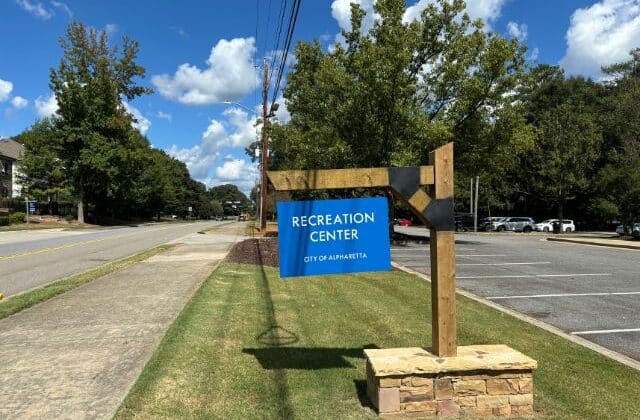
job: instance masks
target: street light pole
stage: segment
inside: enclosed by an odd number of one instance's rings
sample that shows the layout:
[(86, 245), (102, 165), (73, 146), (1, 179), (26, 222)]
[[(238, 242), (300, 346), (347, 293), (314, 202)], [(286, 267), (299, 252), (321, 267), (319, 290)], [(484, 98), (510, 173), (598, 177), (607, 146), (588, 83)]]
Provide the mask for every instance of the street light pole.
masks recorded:
[(268, 93), (268, 65), (265, 59), (264, 63), (263, 100), (263, 114), (262, 137), (262, 165), (261, 169), (262, 173), (261, 191), (261, 214), (260, 229), (263, 234), (266, 230), (267, 211), (267, 185), (268, 155), (268, 127), (269, 117), (267, 109)]

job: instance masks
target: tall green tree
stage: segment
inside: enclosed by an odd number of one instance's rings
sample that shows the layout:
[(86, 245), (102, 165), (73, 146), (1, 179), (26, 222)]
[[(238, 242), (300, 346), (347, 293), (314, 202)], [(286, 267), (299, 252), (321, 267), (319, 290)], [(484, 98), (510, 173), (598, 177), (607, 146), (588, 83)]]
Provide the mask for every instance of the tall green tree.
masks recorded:
[(78, 206), (78, 221), (83, 224), (85, 202), (117, 195), (118, 183), (126, 179), (122, 171), (128, 156), (128, 150), (132, 141), (131, 128), (132, 117), (127, 113), (122, 104), (122, 99), (131, 100), (152, 90), (136, 85), (135, 78), (145, 76), (145, 69), (136, 63), (138, 43), (124, 36), (121, 47), (109, 46), (106, 32), (85, 27), (82, 23), (74, 22), (68, 26), (66, 36), (60, 40), (63, 56), (57, 68), (50, 71), (50, 87), (54, 93), (59, 107), (55, 121), (55, 141), (59, 141), (58, 153), (77, 198)]
[(364, 12), (357, 4), (352, 4), (351, 31), (343, 32), (344, 42), (325, 52), (318, 42), (300, 42), (296, 48), (296, 63), (288, 76), (284, 95), (292, 119), (288, 124), (272, 126), (272, 168), (296, 169), (418, 165), (427, 163), (429, 151), (449, 141), (456, 141), (456, 170), (461, 174), (500, 177), (508, 165), (513, 165), (520, 151), (533, 147), (533, 133), (523, 117), (523, 107), (512, 94), (521, 81), (524, 68), (524, 49), (518, 42), (485, 32), (481, 21), (471, 21), (465, 13), (465, 2), (461, 0), (439, 0), (429, 5), (415, 21), (407, 22), (403, 19), (407, 2), (403, 0), (379, 0), (374, 11), (379, 15), (370, 31), (362, 31)]
[[(20, 164), (20, 178), (25, 191), (32, 199), (44, 198), (51, 203), (57, 203), (61, 197), (66, 199), (70, 194), (70, 188), (67, 181), (66, 172), (62, 162), (58, 157), (58, 143), (54, 141), (55, 131), (55, 122), (51, 119), (42, 119), (15, 138), (24, 145), (25, 151)], [(53, 206), (49, 206), (49, 211), (53, 211)]]
[(557, 216), (562, 222), (564, 215), (564, 208), (567, 202), (575, 198), (578, 193), (588, 187), (594, 164), (599, 155), (599, 149), (602, 138), (600, 127), (595, 122), (592, 114), (581, 108), (577, 108), (567, 104), (562, 104), (557, 107), (544, 113), (540, 121), (536, 146), (536, 155), (540, 158), (534, 162), (535, 173), (533, 182), (533, 186), (539, 195), (557, 208)]

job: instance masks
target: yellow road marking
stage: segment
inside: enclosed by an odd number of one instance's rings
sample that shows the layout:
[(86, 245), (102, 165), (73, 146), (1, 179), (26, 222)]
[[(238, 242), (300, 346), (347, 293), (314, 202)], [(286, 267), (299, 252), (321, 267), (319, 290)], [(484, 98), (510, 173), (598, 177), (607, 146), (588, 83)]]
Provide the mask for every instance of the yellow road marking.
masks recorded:
[[(117, 239), (125, 237), (133, 236), (138, 234), (141, 232), (135, 232), (127, 234), (117, 235), (102, 238), (94, 239), (86, 241), (70, 243), (54, 247), (45, 248), (37, 250), (4, 256), (0, 256), (0, 261), (2, 261), (28, 256), (51, 252), (74, 247), (84, 245), (101, 242), (113, 239)], [(172, 228), (175, 226), (171, 226), (153, 230), (147, 232), (155, 232)]]

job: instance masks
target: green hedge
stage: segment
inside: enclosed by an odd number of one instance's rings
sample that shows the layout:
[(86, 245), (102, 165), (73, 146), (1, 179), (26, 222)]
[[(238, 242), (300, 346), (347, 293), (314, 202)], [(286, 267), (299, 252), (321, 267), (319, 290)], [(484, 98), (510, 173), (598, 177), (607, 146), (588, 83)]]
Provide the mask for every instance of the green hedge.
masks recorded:
[(0, 226), (8, 226), (10, 223), (10, 218), (6, 216), (0, 216)]
[(15, 212), (9, 216), (10, 224), (17, 224), (25, 222), (26, 213), (22, 212)]

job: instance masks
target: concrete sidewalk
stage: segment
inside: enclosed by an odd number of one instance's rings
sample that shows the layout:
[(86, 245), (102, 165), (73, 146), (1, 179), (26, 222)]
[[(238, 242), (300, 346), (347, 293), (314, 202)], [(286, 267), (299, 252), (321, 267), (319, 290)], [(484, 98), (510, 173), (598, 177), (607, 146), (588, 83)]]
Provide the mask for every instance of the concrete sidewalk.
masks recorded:
[(192, 234), (173, 242), (177, 246), (147, 260), (113, 273), (10, 317), (0, 321), (0, 418), (111, 418), (148, 361), (168, 328), (200, 285), (225, 256), (232, 245), (242, 238), (244, 223), (218, 227), (207, 234)]
[(640, 241), (636, 240), (623, 239), (618, 237), (606, 238), (599, 238), (583, 236), (563, 236), (561, 237), (551, 237), (547, 238), (548, 241), (572, 243), (589, 245), (610, 247), (640, 250)]

